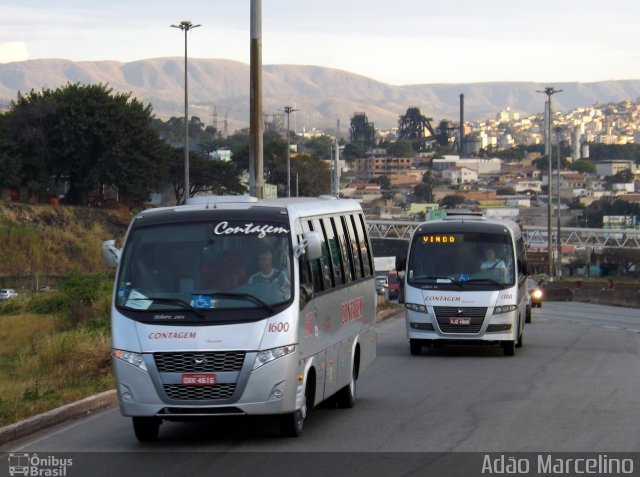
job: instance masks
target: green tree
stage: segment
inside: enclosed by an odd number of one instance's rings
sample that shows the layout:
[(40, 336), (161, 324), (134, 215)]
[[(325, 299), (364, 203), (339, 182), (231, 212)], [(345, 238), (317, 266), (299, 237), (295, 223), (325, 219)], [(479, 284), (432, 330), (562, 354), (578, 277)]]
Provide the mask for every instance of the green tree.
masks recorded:
[(570, 165), (570, 169), (577, 172), (595, 174), (596, 172), (596, 167), (595, 163), (588, 159), (579, 159)]
[(442, 208), (451, 209), (455, 208), (464, 203), (465, 199), (462, 195), (452, 194), (442, 198), (439, 203)]
[(512, 187), (501, 187), (496, 190), (496, 195), (515, 195), (516, 193), (515, 189)]
[(411, 142), (406, 140), (398, 140), (398, 141), (387, 143), (386, 148), (388, 154), (393, 157), (403, 158), (407, 158), (414, 157), (415, 153)]
[(142, 202), (166, 180), (167, 162), (164, 158), (167, 149), (152, 126), (152, 109), (150, 105), (145, 106), (128, 94), (116, 93), (105, 85), (70, 84), (55, 90), (44, 89), (38, 93), (32, 91), (26, 95), (19, 95), (7, 114), (9, 140), (20, 164), (21, 184), (28, 183), (39, 191), (45, 191), (51, 178), (69, 183), (69, 190), (66, 199), (69, 204), (84, 204), (91, 194), (96, 194), (104, 186), (117, 186), (121, 200), (134, 203)]

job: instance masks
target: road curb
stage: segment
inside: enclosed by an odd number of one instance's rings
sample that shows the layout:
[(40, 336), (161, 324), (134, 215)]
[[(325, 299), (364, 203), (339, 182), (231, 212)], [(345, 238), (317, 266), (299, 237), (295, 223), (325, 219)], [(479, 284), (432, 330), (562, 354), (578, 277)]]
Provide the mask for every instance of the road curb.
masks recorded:
[(99, 394), (83, 399), (26, 419), (22, 421), (0, 428), (0, 446), (62, 422), (106, 408), (116, 404), (117, 400), (116, 390), (110, 390)]

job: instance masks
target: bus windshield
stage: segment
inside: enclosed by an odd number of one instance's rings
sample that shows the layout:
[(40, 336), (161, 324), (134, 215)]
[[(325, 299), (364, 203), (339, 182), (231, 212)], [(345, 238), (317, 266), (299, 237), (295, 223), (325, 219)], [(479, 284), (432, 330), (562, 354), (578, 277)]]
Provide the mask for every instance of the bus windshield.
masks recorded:
[(476, 288), (477, 286), (500, 287), (513, 286), (515, 282), (515, 274), (513, 249), (509, 235), (477, 232), (459, 232), (449, 233), (438, 232), (418, 234), (413, 238), (407, 269), (408, 284), (416, 287), (433, 288), (435, 284), (440, 288), (460, 289), (468, 286)]
[(123, 253), (117, 285), (116, 304), (119, 308), (139, 311), (148, 310), (191, 310), (202, 317), (207, 310), (260, 309), (272, 315), (276, 305), (289, 302), (292, 298), (292, 258), (289, 226), (287, 222), (229, 221), (215, 221), (165, 224), (134, 227), (130, 232)]

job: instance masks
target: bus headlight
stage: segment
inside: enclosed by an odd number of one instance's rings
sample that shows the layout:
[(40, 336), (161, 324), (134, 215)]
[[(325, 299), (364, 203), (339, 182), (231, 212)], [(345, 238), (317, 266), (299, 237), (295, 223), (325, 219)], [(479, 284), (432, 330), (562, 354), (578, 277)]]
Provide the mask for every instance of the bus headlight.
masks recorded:
[(427, 309), (426, 305), (423, 304), (407, 303), (406, 302), (405, 307), (408, 309), (412, 311), (423, 313), (427, 313)]
[(113, 357), (124, 361), (141, 369), (147, 371), (146, 363), (145, 363), (143, 355), (139, 353), (132, 352), (116, 349), (111, 352)]
[(501, 314), (511, 312), (517, 310), (517, 305), (501, 305), (503, 306), (498, 306), (494, 307), (494, 311), (493, 314)]
[(258, 352), (256, 359), (253, 366), (254, 370), (274, 360), (294, 352), (295, 350), (295, 345), (289, 345)]

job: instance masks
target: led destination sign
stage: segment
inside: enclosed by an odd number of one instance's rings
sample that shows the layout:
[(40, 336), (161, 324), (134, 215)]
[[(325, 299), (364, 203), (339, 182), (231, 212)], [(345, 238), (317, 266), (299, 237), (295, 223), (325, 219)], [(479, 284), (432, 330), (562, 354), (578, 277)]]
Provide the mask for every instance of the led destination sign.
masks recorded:
[(431, 234), (427, 235), (423, 235), (421, 238), (421, 242), (425, 244), (452, 244), (456, 242), (456, 239), (454, 235), (440, 234)]

